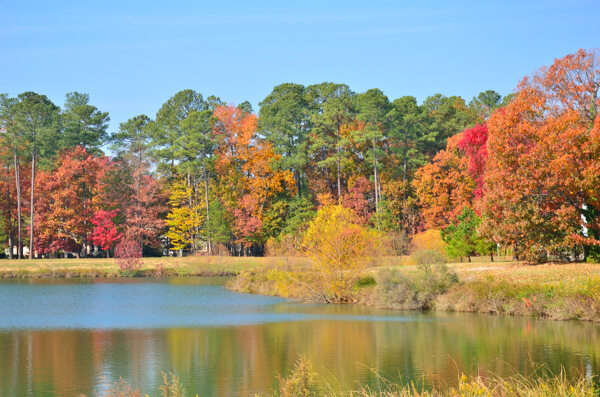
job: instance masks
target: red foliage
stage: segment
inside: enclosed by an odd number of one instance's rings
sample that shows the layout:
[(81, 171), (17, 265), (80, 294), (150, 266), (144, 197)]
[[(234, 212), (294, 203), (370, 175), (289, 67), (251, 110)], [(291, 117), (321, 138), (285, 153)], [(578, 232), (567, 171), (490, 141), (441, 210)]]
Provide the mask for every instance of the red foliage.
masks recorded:
[(459, 148), (465, 153), (469, 160), (468, 169), (475, 180), (477, 184), (477, 186), (473, 193), (478, 198), (483, 197), (484, 174), (486, 161), (488, 156), (486, 142), (487, 144), (488, 132), (487, 126), (484, 122), (470, 129), (463, 130), (462, 137), (458, 143)]
[(357, 216), (358, 221), (363, 225), (367, 224), (373, 213), (373, 205), (369, 202), (368, 197), (373, 190), (371, 182), (365, 177), (359, 177), (349, 189), (347, 193), (342, 196), (342, 205), (345, 207), (353, 210)]
[(150, 175), (147, 174), (143, 168), (139, 168), (133, 171), (133, 193), (128, 203), (124, 204), (124, 211), (126, 219), (126, 228), (125, 232), (127, 239), (131, 239), (140, 242), (144, 242), (150, 245), (158, 245), (157, 237), (166, 223), (160, 216), (168, 210), (165, 204), (166, 198), (161, 190), (159, 182)]
[(100, 180), (108, 165), (107, 158), (97, 158), (88, 153), (83, 147), (77, 147), (62, 153), (54, 169), (49, 172), (40, 172), (39, 176), (36, 181), (36, 215), (35, 248), (41, 254), (59, 251), (76, 252), (80, 250), (92, 231), (93, 224), (89, 221), (93, 215), (95, 208), (93, 197), (97, 194), (100, 184)]
[(94, 217), (90, 220), (94, 226), (91, 237), (93, 243), (99, 246), (104, 250), (109, 250), (115, 242), (117, 242), (122, 237), (122, 233), (118, 233), (117, 229), (114, 223), (114, 219), (117, 213), (116, 210), (107, 211), (103, 210), (99, 210), (94, 213)]
[(141, 244), (137, 241), (132, 239), (122, 239), (117, 245), (115, 251), (115, 260), (121, 271), (136, 271), (140, 269), (143, 261), (141, 260), (142, 254)]

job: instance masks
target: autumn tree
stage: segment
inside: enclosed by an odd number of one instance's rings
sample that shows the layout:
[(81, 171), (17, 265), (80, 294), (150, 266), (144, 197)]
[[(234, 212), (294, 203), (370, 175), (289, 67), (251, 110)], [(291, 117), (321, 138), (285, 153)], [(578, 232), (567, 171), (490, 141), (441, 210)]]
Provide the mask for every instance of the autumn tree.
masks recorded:
[(544, 261), (551, 257), (566, 259), (575, 259), (597, 251), (600, 244), (600, 203), (597, 198), (600, 187), (600, 120), (598, 116), (600, 81), (600, 59), (597, 51), (580, 51), (557, 60), (549, 67), (544, 67), (531, 76), (523, 79), (510, 103), (492, 115), (488, 121), (489, 136), (487, 145), (488, 157), (486, 168), (484, 204), (484, 229), (494, 241), (507, 245), (514, 245), (516, 253), (530, 260)]
[(117, 214), (117, 210), (97, 210), (92, 217), (91, 222), (94, 226), (91, 235), (91, 241), (96, 245), (106, 252), (107, 258), (109, 257), (111, 248), (120, 240), (123, 234), (118, 232), (117, 228), (114, 222), (114, 220)]
[(320, 298), (326, 302), (347, 302), (351, 296), (353, 287), (360, 276), (377, 251), (378, 233), (369, 230), (359, 224), (353, 211), (338, 205), (324, 206), (318, 211), (317, 215), (310, 223), (304, 238), (304, 246), (307, 253), (313, 260), (314, 277), (317, 279), (316, 284), (312, 289), (319, 294)]
[(447, 147), (436, 155), (431, 163), (424, 166), (416, 172), (413, 187), (421, 209), (423, 222), (426, 229), (435, 228), (443, 228), (450, 224), (462, 211), (465, 206), (472, 206), (476, 184), (468, 169), (468, 160), (458, 148), (457, 143), (462, 136), (458, 135), (448, 141)]
[(40, 172), (36, 185), (39, 196), (36, 222), (38, 226), (35, 234), (35, 247), (38, 253), (42, 254), (53, 253), (59, 251), (86, 254), (88, 249), (87, 244), (93, 228), (91, 220), (95, 211), (91, 198), (96, 194), (99, 185), (99, 181), (105, 171), (109, 159), (101, 158), (96, 158), (79, 146), (73, 149), (63, 152), (52, 170)]
[(174, 249), (181, 252), (191, 246), (192, 252), (197, 253), (204, 223), (206, 216), (204, 205), (196, 201), (191, 203), (189, 199), (193, 192), (193, 187), (186, 184), (186, 182), (180, 179), (171, 184), (168, 203), (169, 207), (169, 212), (166, 217), (166, 224), (168, 228), (166, 235), (169, 239)]
[(487, 125), (484, 123), (469, 129), (467, 129), (461, 134), (461, 138), (458, 142), (458, 147), (464, 152), (468, 159), (468, 168), (477, 185), (476, 189), (473, 192), (476, 198), (481, 198), (483, 195), (483, 190), (485, 171), (485, 166), (487, 158), (487, 144), (488, 132)]
[(215, 134), (219, 142), (217, 153), (216, 169), (221, 179), (219, 188), (224, 205), (233, 216), (231, 222), (237, 236), (238, 242), (247, 247), (253, 244), (261, 244), (264, 239), (262, 232), (262, 221), (264, 212), (278, 195), (295, 194), (295, 184), (292, 172), (288, 170), (277, 170), (272, 166), (280, 157), (275, 154), (270, 143), (260, 139), (256, 134), (257, 122), (256, 116), (238, 107), (230, 106), (218, 106), (215, 110)]

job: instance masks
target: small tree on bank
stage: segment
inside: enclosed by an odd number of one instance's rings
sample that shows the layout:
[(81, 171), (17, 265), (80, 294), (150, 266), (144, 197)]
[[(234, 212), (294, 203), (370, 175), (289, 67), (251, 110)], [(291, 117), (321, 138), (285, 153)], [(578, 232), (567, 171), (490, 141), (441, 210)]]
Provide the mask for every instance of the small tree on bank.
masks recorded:
[(446, 252), (449, 257), (454, 258), (460, 258), (467, 257), (469, 262), (471, 262), (471, 256), (478, 254), (483, 255), (489, 253), (493, 253), (493, 244), (487, 239), (481, 236), (477, 230), (481, 222), (481, 218), (477, 215), (473, 209), (465, 207), (462, 212), (455, 221), (445, 228), (442, 232), (442, 236), (446, 245)]
[(359, 224), (353, 211), (338, 205), (323, 206), (308, 227), (304, 240), (305, 251), (313, 258), (313, 270), (315, 274), (316, 282), (314, 290), (327, 302), (349, 302), (353, 286), (369, 263), (378, 252), (377, 247), (378, 240), (376, 231), (371, 231)]

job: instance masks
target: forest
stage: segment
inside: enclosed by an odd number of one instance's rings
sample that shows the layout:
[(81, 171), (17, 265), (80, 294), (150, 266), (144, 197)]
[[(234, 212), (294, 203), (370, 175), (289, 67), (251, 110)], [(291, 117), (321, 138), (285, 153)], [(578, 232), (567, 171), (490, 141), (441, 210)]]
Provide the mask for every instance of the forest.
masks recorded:
[(336, 203), (352, 211), (357, 223), (378, 233), (390, 254), (404, 254), (414, 236), (437, 232), (447, 245), (448, 256), (460, 258), (509, 252), (517, 258), (533, 262), (589, 260), (600, 255), (600, 98), (600, 54), (596, 51), (579, 50), (524, 78), (512, 94), (504, 96), (490, 89), (467, 101), (459, 96), (431, 95), (420, 103), (412, 95), (390, 100), (379, 88), (356, 93), (348, 85), (328, 82), (306, 86), (292, 83), (279, 84), (260, 102), (257, 114), (248, 101), (237, 105), (190, 89), (177, 92), (162, 105), (154, 117), (139, 114), (120, 124), (115, 132), (109, 132), (109, 114), (92, 105), (88, 94), (69, 92), (61, 108), (44, 95), (29, 91), (14, 97), (0, 95), (0, 240), (9, 258), (110, 256), (126, 252), (148, 256), (195, 254), (218, 255), (292, 255), (302, 250), (302, 236), (320, 208)]

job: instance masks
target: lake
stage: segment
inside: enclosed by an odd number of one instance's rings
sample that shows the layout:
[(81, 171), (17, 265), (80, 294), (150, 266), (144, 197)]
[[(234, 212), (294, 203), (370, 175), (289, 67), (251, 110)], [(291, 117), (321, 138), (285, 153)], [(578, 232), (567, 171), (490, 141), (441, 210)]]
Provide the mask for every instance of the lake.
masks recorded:
[(191, 396), (248, 396), (272, 390), (277, 384), (277, 375), (289, 370), (300, 353), (307, 356), (320, 376), (337, 388), (356, 387), (358, 382), (377, 386), (379, 375), (391, 380), (415, 381), (427, 385), (455, 385), (460, 373), (532, 374), (533, 364), (543, 364), (556, 373), (562, 368), (589, 376), (600, 376), (600, 325), (580, 322), (555, 322), (542, 320), (465, 314), (425, 313), (383, 310), (353, 305), (305, 305), (280, 298), (239, 294), (225, 290), (223, 278), (174, 278), (164, 279), (13, 280), (0, 282), (0, 396), (98, 396), (120, 377), (156, 397), (162, 371), (177, 373)]

